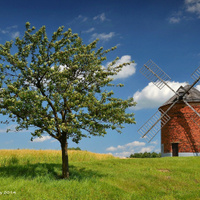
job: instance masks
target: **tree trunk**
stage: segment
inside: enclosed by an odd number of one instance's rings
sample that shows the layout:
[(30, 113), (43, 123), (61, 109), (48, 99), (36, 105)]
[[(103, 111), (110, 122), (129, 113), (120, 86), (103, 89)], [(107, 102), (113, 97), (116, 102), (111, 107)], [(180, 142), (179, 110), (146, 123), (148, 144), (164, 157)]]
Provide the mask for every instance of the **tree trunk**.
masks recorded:
[(62, 178), (67, 179), (65, 178), (69, 178), (69, 172), (68, 157), (68, 144), (66, 138), (63, 138), (61, 142), (62, 156)]

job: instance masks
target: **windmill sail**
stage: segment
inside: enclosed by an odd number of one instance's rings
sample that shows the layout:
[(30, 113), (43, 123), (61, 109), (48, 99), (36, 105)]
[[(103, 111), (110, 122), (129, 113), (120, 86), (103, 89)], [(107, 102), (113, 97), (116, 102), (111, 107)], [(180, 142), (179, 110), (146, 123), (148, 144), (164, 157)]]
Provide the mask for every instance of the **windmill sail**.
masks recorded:
[[(193, 73), (191, 76), (194, 80), (194, 83), (187, 89), (183, 95), (184, 96), (189, 93), (189, 92), (194, 86), (195, 85), (199, 82), (200, 78), (200, 65)], [(199, 110), (200, 112), (200, 109), (198, 109), (198, 111), (193, 108), (187, 101), (183, 99), (183, 101), (189, 108), (190, 106), (190, 109), (194, 111), (194, 113), (191, 117), (191, 121), (192, 120), (200, 127), (199, 121), (200, 115)]]
[(200, 65), (193, 73), (191, 76), (195, 81), (198, 80), (199, 80), (200, 74)]
[(174, 101), (166, 111), (164, 111), (160, 108), (159, 110), (160, 112), (160, 115), (158, 111), (138, 130), (138, 133), (143, 136), (141, 137), (143, 138), (145, 137), (148, 142), (150, 142), (166, 123), (170, 120), (170, 116), (166, 114), (169, 112), (169, 111), (179, 100), (177, 97)]
[(151, 60), (150, 60), (140, 69), (140, 73), (141, 73), (155, 85), (160, 89), (162, 89), (165, 85), (169, 88), (175, 93), (177, 93), (166, 83), (172, 79), (160, 68)]
[[(167, 113), (171, 108), (173, 106), (170, 106), (167, 111), (159, 110), (161, 112), (156, 112), (138, 131), (139, 134), (149, 142), (151, 141), (160, 130), (170, 119), (170, 118), (167, 114)], [(172, 79), (160, 68), (151, 60), (149, 60), (140, 70), (141, 73), (155, 85), (160, 89), (161, 89), (165, 86), (166, 86), (170, 89), (176, 94), (176, 92), (166, 83)], [(172, 104), (174, 105), (178, 100), (177, 100)]]
[(142, 127), (138, 130), (138, 133), (143, 137), (141, 138), (145, 138), (147, 142), (150, 142), (160, 130), (170, 119), (170, 117), (161, 109), (155, 113)]
[(184, 97), (194, 86), (195, 85), (199, 82), (200, 78), (200, 65), (193, 73), (191, 76), (195, 81), (194, 82), (185, 92), (183, 95)]
[(196, 109), (192, 107), (187, 101), (183, 100), (186, 105), (191, 108), (192, 111), (193, 109), (194, 113), (191, 117), (190, 120), (193, 120), (200, 128), (200, 112), (199, 114), (200, 110), (200, 109), (196, 110), (194, 110)]

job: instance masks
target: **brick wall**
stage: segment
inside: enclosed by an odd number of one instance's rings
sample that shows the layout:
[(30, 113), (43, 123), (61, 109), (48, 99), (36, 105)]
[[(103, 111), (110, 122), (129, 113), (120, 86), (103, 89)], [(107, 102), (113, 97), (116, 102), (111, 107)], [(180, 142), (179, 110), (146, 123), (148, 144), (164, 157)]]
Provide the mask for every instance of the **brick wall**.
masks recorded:
[[(171, 153), (172, 151), (172, 143), (179, 143), (178, 148), (179, 146), (179, 152), (200, 152), (200, 117), (197, 116), (194, 111), (192, 111), (190, 107), (186, 106), (186, 104), (184, 103), (178, 103), (174, 105), (174, 106), (168, 113), (168, 115), (172, 118), (167, 123), (161, 130), (161, 144), (164, 144), (164, 152), (162, 153)], [(190, 103), (190, 104), (195, 110), (200, 111), (200, 103)], [(161, 107), (160, 108), (165, 111), (169, 106), (170, 105), (166, 105)]]

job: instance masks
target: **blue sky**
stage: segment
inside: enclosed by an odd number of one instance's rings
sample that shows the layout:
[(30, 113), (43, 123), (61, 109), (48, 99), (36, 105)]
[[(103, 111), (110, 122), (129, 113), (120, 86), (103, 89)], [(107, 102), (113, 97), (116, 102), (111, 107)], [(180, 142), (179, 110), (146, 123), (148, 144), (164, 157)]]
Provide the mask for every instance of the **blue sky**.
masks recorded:
[[(78, 145), (69, 141), (69, 147), (75, 147), (79, 146), (81, 149), (99, 153), (111, 153), (116, 156), (129, 156), (131, 153), (149, 151), (160, 152), (160, 134), (157, 135), (152, 142), (148, 144), (136, 131), (156, 112), (158, 107), (161, 105), (173, 95), (167, 88), (163, 88), (161, 91), (147, 80), (144, 76), (139, 73), (139, 69), (151, 58), (160, 67), (173, 79), (168, 83), (176, 90), (181, 85), (193, 82), (190, 76), (193, 72), (200, 64), (200, 0), (142, 0), (109, 0), (83, 1), (60, 0), (56, 1), (50, 0), (36, 0), (32, 1), (18, 0), (1, 1), (0, 14), (0, 43), (10, 40), (23, 35), (25, 24), (28, 21), (38, 29), (45, 24), (49, 37), (59, 26), (64, 25), (66, 30), (70, 27), (74, 33), (78, 33), (86, 44), (97, 38), (101, 39), (98, 46), (102, 46), (106, 49), (111, 47), (117, 45), (118, 49), (108, 55), (107, 60), (104, 65), (112, 61), (115, 57), (119, 56), (121, 62), (126, 61), (134, 60), (135, 64), (123, 69), (121, 73), (116, 76), (113, 82), (126, 84), (123, 88), (118, 88), (114, 90), (115, 96), (125, 99), (133, 96), (138, 105), (134, 108), (128, 109), (127, 112), (134, 112), (137, 123), (132, 125), (125, 125), (121, 135), (114, 131), (109, 131), (105, 137), (93, 137), (90, 139), (82, 139)], [(41, 139), (35, 139), (33, 143), (29, 140), (31, 139), (30, 131), (14, 132), (5, 133), (6, 128), (14, 128), (16, 124), (10, 124), (7, 126), (1, 125), (0, 130), (0, 149), (14, 149), (18, 148), (43, 149), (61, 149), (58, 142), (46, 135)]]

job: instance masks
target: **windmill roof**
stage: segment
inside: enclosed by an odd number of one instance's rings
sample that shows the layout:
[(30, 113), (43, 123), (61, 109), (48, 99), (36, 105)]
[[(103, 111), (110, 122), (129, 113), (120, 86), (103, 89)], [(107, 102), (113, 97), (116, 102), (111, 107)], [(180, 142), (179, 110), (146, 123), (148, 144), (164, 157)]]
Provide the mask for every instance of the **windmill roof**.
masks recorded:
[[(185, 94), (184, 99), (185, 100), (188, 102), (200, 102), (200, 91), (193, 87), (189, 90), (189, 92)], [(177, 99), (177, 95), (172, 96), (168, 101), (167, 101), (161, 106), (164, 106), (170, 104), (171, 104)], [(187, 86), (182, 87), (184, 86), (179, 87), (179, 89), (175, 92), (179, 93), (187, 91), (189, 89), (190, 85), (185, 85)]]

